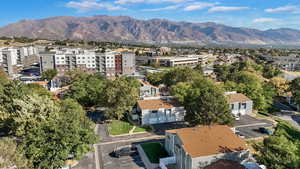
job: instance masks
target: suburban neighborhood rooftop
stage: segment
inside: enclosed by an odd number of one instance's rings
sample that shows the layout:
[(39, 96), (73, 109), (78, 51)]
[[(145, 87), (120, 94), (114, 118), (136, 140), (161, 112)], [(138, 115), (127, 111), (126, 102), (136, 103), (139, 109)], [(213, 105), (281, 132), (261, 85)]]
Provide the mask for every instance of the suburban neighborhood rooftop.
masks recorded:
[(152, 100), (139, 100), (138, 102), (138, 106), (143, 110), (156, 110), (161, 108), (170, 109), (175, 107), (179, 107), (181, 106), (179, 102), (177, 100), (173, 99), (156, 99)]
[(232, 130), (228, 126), (220, 125), (215, 125), (211, 126), (202, 126), (191, 128), (186, 128), (171, 130), (165, 132), (177, 134), (182, 142), (184, 150), (193, 158), (203, 156), (215, 155), (215, 154), (235, 152), (236, 151), (247, 150), (246, 142), (238, 136), (234, 134)]
[(230, 93), (225, 95), (227, 96), (229, 102), (231, 103), (238, 102), (244, 102), (251, 101), (251, 99), (250, 99), (246, 96), (244, 94), (238, 93)]

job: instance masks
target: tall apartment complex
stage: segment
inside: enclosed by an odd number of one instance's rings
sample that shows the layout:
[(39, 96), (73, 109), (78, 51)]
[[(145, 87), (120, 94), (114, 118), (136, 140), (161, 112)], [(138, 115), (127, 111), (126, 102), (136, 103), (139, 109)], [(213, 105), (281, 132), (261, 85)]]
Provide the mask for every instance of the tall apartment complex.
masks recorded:
[(52, 69), (56, 69), (59, 74), (64, 74), (64, 72), (71, 70), (80, 70), (86, 72), (99, 72), (109, 77), (113, 77), (119, 75), (130, 75), (134, 74), (135, 70), (135, 54), (131, 53), (124, 53), (112, 51), (104, 53), (97, 53), (94, 51), (89, 50), (73, 49), (68, 49), (66, 50), (59, 50), (47, 52), (40, 53), (41, 71)]
[(38, 51), (35, 47), (31, 46), (27, 46), (29, 47), (14, 47), (0, 48), (0, 64), (3, 69), (8, 75), (13, 76), (17, 71), (18, 66), (26, 65), (26, 63), (29, 63), (29, 60), (35, 60), (33, 59), (29, 59), (33, 56), (37, 56), (38, 55)]

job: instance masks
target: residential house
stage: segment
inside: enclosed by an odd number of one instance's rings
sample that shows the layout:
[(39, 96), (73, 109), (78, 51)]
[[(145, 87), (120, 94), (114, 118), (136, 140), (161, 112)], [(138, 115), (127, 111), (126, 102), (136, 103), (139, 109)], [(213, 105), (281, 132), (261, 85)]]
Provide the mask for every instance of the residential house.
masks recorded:
[[(200, 126), (192, 128), (186, 128), (171, 130), (166, 131), (165, 144), (165, 148), (171, 157), (174, 157), (174, 162), (173, 166), (177, 169), (196, 169), (203, 168), (212, 164), (216, 162), (221, 159), (233, 161), (238, 163), (242, 163), (243, 161), (248, 160), (251, 156), (246, 145), (246, 142), (241, 138), (233, 133), (232, 129), (227, 126), (221, 125), (215, 125), (213, 126)], [(171, 159), (170, 157), (167, 158)], [(164, 161), (163, 159), (160, 160)]]
[(243, 94), (235, 92), (226, 92), (225, 95), (227, 98), (230, 105), (230, 106), (232, 113), (236, 119), (237, 120), (239, 120), (240, 117), (247, 114), (251, 114), (252, 113), (253, 101)]
[(159, 88), (150, 84), (149, 82), (143, 80), (139, 80), (140, 84), (141, 84), (140, 91), (140, 96), (141, 98), (148, 97), (153, 97), (158, 96), (160, 95)]
[(139, 119), (141, 125), (146, 125), (171, 122), (184, 121), (185, 111), (184, 107), (175, 99), (171, 97), (167, 97), (161, 98), (162, 97), (158, 97), (156, 98), (141, 100), (139, 100), (137, 106), (136, 110), (136, 114), (133, 115), (133, 119), (135, 120)]

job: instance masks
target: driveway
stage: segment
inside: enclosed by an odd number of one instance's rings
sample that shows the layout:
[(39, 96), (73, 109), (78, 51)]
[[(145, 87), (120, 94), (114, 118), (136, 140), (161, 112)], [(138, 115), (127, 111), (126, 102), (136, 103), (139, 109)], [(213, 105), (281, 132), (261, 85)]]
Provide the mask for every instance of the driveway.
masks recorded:
[(99, 152), (102, 152), (102, 168), (100, 169), (143, 169), (144, 167), (144, 165), (139, 155), (131, 156), (126, 156), (118, 158), (111, 157), (109, 154), (116, 148), (119, 147), (127, 145), (130, 145), (130, 143), (118, 143), (120, 144), (101, 145), (97, 146)]
[(263, 119), (258, 119), (248, 115), (244, 115), (246, 116), (242, 116), (241, 119), (235, 122), (234, 126), (239, 133), (247, 139), (252, 138), (256, 138), (266, 136), (266, 134), (261, 133), (259, 130), (259, 128), (263, 127), (268, 128), (273, 126), (273, 122), (269, 120)]
[(277, 117), (280, 118), (282, 120), (286, 121), (291, 124), (296, 128), (299, 130), (300, 130), (300, 115), (296, 113), (292, 112), (286, 112), (284, 113), (285, 112), (277, 114), (276, 118)]
[(139, 141), (135, 141), (121, 142), (109, 144), (99, 145), (96, 147), (98, 148), (98, 152), (101, 152), (102, 158), (102, 165), (101, 169), (145, 169), (145, 165), (144, 165), (140, 156), (139, 155), (131, 156), (126, 156), (119, 158), (110, 157), (112, 156), (108, 155), (116, 148), (131, 145), (135, 145), (147, 142), (162, 142), (165, 140), (163, 139), (149, 139), (151, 140)]

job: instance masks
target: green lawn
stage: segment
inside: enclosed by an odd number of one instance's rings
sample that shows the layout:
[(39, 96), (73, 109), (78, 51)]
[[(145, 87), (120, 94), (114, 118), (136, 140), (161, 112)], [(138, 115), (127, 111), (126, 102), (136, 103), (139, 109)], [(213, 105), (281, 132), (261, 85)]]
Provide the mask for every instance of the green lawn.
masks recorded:
[(141, 146), (146, 154), (151, 163), (159, 163), (159, 159), (162, 158), (168, 157), (168, 154), (162, 145), (163, 144), (157, 143), (143, 143), (145, 144), (141, 144)]
[[(108, 125), (108, 131), (110, 135), (116, 135), (129, 134), (129, 132), (132, 128), (133, 130), (133, 125), (128, 122), (116, 120), (111, 121)], [(141, 132), (149, 131), (149, 128), (136, 127), (134, 131), (133, 131), (134, 133)]]

